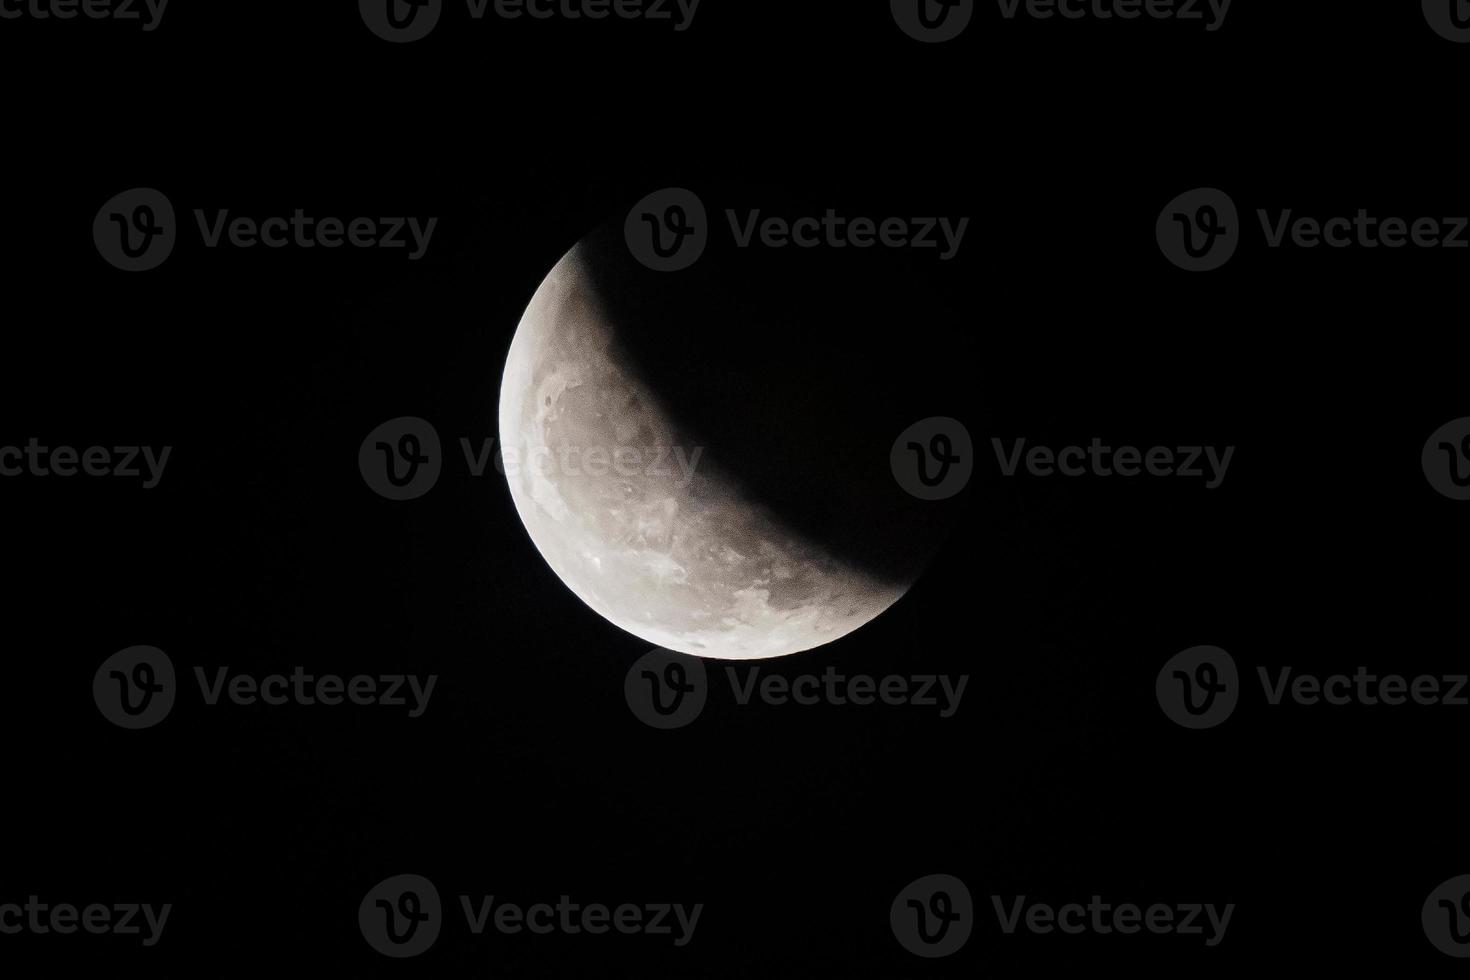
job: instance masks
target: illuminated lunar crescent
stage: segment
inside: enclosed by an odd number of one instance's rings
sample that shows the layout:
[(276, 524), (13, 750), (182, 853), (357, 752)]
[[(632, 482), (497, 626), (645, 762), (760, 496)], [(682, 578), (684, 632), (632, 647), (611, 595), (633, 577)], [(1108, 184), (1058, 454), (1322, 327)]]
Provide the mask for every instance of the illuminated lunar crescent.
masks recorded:
[(739, 483), (685, 439), (679, 424), (618, 353), (617, 325), (609, 322), (581, 246), (564, 256), (536, 291), (518, 326), (505, 365), (499, 401), (499, 434), (506, 475), (516, 509), (540, 554), (569, 589), (606, 620), (651, 644), (696, 656), (733, 660), (777, 657), (830, 643), (872, 620), (905, 593), (909, 585), (881, 581), (803, 536), (739, 489)]

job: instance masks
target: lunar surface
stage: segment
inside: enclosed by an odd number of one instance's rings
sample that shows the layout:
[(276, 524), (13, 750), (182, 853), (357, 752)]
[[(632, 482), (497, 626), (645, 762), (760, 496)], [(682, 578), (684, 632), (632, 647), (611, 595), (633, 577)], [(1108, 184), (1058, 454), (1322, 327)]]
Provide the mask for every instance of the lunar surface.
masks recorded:
[(604, 619), (654, 645), (696, 656), (732, 660), (776, 657), (827, 644), (871, 621), (905, 592), (908, 586), (879, 580), (790, 529), (778, 516), (743, 493), (737, 480), (684, 435), (674, 418), (619, 355), (618, 329), (636, 329), (636, 323), (610, 324), (580, 246), (557, 263), (533, 297), (514, 336), (503, 375), (499, 407), (501, 451), (514, 504), (537, 549), (564, 584)]

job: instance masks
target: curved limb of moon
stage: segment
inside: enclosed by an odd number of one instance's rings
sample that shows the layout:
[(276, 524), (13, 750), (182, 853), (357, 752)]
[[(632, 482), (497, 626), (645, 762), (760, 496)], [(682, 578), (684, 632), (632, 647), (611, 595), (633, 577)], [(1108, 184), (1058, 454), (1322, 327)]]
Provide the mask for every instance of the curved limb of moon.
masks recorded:
[(777, 515), (743, 496), (737, 484), (697, 447), (681, 442), (678, 426), (619, 356), (614, 326), (607, 322), (579, 249), (572, 249), (549, 274), (523, 314), (507, 358), (500, 395), (499, 428), (505, 470), (516, 509), (541, 555), (569, 589), (605, 619), (650, 643), (687, 654), (722, 659), (759, 659), (789, 654), (831, 642), (870, 621), (900, 597), (907, 587), (880, 582), (785, 528)]

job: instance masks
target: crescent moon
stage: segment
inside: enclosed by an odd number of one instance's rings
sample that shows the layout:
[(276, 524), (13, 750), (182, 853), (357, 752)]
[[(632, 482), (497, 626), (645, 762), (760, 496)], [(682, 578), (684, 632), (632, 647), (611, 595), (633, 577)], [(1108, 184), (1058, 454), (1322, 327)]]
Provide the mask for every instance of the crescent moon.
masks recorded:
[(499, 434), (506, 478), (516, 510), (538, 551), (565, 586), (605, 620), (653, 645), (699, 657), (739, 660), (777, 657), (828, 644), (871, 621), (906, 592), (908, 585), (880, 581), (795, 532), (776, 515), (743, 493), (736, 480), (684, 438), (678, 423), (618, 353), (616, 325), (609, 323), (580, 245), (560, 260), (534, 294), (516, 330), (504, 368), (499, 401)]

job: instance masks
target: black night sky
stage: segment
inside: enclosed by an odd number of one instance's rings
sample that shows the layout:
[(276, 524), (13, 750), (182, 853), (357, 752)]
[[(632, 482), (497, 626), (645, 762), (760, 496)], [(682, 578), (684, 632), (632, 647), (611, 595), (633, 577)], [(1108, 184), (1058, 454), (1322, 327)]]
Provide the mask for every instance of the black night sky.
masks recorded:
[[(1166, 22), (1006, 20), (984, 3), (963, 38), (930, 46), (905, 38), (883, 5), (704, 3), (689, 31), (637, 21), (482, 21), (452, 3), (430, 38), (394, 46), (369, 34), (353, 6), (172, 5), (155, 32), (102, 21), (0, 20), (0, 71), (7, 85), (3, 263), (6, 303), (0, 446), (171, 446), (157, 487), (122, 478), (4, 476), (7, 784), (0, 902), (173, 904), (158, 944), (120, 935), (0, 934), (0, 971), (18, 978), (79, 966), (162, 976), (245, 976), (282, 968), (356, 975), (955, 976), (1103, 966), (1220, 976), (1275, 963), (1449, 970), (1419, 922), (1426, 895), (1470, 867), (1454, 826), (1466, 706), (1269, 704), (1257, 673), (1453, 675), (1466, 671), (1457, 556), (1470, 542), (1464, 507), (1427, 484), (1419, 455), (1430, 432), (1467, 413), (1458, 299), (1467, 253), (1432, 249), (1269, 249), (1256, 211), (1449, 217), (1468, 211), (1452, 101), (1470, 49), (1435, 37), (1415, 4), (1391, 13), (1237, 3), (1220, 31)], [(641, 323), (630, 357), (761, 499), (847, 559), (886, 576), (933, 555), (907, 596), (836, 644), (756, 665), (760, 676), (968, 677), (960, 706), (738, 703), (752, 665), (708, 661), (709, 703), (687, 728), (658, 732), (629, 712), (623, 680), (649, 644), (610, 625), (572, 595), (539, 556), (494, 468), (475, 476), (460, 449), (496, 437), (499, 376), (521, 311), (559, 257), (596, 230), (607, 303)], [(415, 262), (398, 249), (206, 248), (193, 211), (263, 218), (300, 209), (319, 217), (437, 216), (431, 247)], [(724, 214), (969, 217), (959, 251), (735, 248)], [(459, 900), (555, 904), (564, 894), (581, 903), (704, 904), (694, 936), (471, 933)], [(438, 676), (428, 708), (204, 703), (194, 672)], [(1095, 437), (1114, 447), (1236, 447), (1226, 479), (1004, 476), (995, 445), (1086, 446)], [(1223, 942), (1195, 935), (1004, 933), (991, 900), (1086, 904), (1234, 904)], [(890, 516), (889, 445), (907, 424), (932, 415), (962, 419), (974, 442), (974, 478), (955, 500)], [(712, 246), (690, 274), (650, 274), (618, 250), (628, 208), (663, 187), (692, 188), (710, 208)], [(1177, 193), (1223, 187), (1239, 207), (1245, 240), (1222, 270), (1186, 274), (1160, 255), (1154, 219)], [(160, 269), (125, 274), (104, 262), (89, 232), (103, 202), (130, 187), (157, 187), (177, 209), (180, 241)], [(435, 882), (447, 919), (433, 949), (411, 960), (381, 957), (358, 930), (358, 903), (382, 879), (412, 872)], [(99, 664), (133, 644), (166, 650), (180, 676), (178, 701), (162, 724), (135, 732), (108, 723), (89, 693)], [(442, 476), (422, 499), (390, 502), (366, 487), (356, 459), (367, 432), (401, 415), (429, 419), (445, 444)], [(1190, 732), (1161, 712), (1154, 682), (1166, 660), (1198, 644), (1224, 648), (1240, 668), (1241, 703), (1223, 726)], [(959, 877), (974, 897), (974, 933), (953, 956), (921, 959), (895, 941), (889, 906), (909, 882), (934, 873)], [(793, 479), (772, 459), (799, 459), (831, 480)]]

